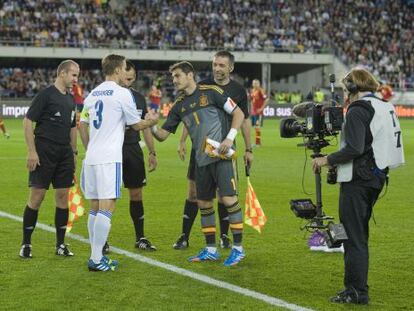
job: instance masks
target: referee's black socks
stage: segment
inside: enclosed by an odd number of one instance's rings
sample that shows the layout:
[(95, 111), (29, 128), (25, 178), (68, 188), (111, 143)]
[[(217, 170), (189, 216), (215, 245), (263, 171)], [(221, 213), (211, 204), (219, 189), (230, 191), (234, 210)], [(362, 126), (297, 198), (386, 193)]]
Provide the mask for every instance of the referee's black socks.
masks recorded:
[(188, 239), (195, 219), (197, 215), (198, 211), (198, 209), (197, 202), (186, 200), (185, 203), (183, 216), (182, 231), (182, 232), (187, 238)]
[(23, 239), (22, 244), (31, 244), (31, 237), (36, 225), (38, 216), (38, 210), (31, 209), (27, 204), (24, 211), (23, 220)]
[(56, 237), (56, 246), (58, 246), (62, 244), (64, 244), (64, 240), (66, 231), (69, 213), (69, 208), (63, 209), (56, 207), (55, 217)]
[(136, 240), (137, 242), (140, 238), (144, 237), (144, 211), (143, 202), (141, 201), (130, 201), (130, 215), (133, 221), (136, 235)]

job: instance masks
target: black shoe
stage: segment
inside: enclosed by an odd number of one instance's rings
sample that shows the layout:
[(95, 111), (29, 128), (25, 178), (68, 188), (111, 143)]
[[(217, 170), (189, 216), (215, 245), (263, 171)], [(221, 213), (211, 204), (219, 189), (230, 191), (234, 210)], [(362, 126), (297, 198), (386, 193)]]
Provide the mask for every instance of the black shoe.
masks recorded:
[(364, 305), (368, 304), (369, 298), (367, 294), (360, 294), (356, 289), (352, 287), (353, 288), (343, 290), (343, 291), (338, 292), (336, 296), (330, 298), (330, 301), (334, 303), (356, 304), (360, 304)]
[(173, 245), (173, 248), (177, 250), (185, 249), (189, 247), (189, 243), (188, 239), (185, 234), (182, 234), (178, 239)]
[(110, 250), (110, 247), (107, 241), (106, 241), (104, 245), (102, 250), (102, 254), (105, 255), (109, 254)]
[(31, 249), (32, 251), (32, 245), (30, 244), (23, 244), (19, 253), (19, 256), (22, 258), (27, 258), (31, 259), (32, 258), (32, 254)]
[(68, 249), (67, 245), (63, 244), (62, 244), (56, 247), (56, 255), (61, 256), (67, 257), (74, 256), (74, 254)]
[(148, 239), (144, 238), (140, 238), (135, 244), (135, 247), (143, 250), (150, 251), (155, 251), (156, 249), (156, 247), (152, 245), (150, 241)]
[(230, 239), (226, 234), (222, 234), (220, 240), (220, 247), (224, 249), (230, 249), (232, 247), (232, 243)]

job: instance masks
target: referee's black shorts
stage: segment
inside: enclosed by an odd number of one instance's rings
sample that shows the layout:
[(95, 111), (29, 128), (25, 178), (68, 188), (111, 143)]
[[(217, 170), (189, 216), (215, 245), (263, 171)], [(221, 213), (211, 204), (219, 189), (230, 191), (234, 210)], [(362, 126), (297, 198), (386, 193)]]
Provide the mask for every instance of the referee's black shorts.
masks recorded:
[(123, 144), (123, 181), (125, 188), (140, 188), (146, 185), (146, 176), (144, 160), (144, 156), (141, 148), (138, 142), (133, 144)]
[(54, 189), (69, 188), (73, 185), (74, 172), (75, 168), (74, 163), (74, 157), (72, 148), (70, 144), (64, 145), (60, 145), (46, 139), (40, 138), (36, 138), (35, 141), (36, 150), (39, 157), (40, 166), (37, 166), (35, 170), (29, 173), (29, 187), (45, 189), (49, 189), (50, 183), (52, 183)]

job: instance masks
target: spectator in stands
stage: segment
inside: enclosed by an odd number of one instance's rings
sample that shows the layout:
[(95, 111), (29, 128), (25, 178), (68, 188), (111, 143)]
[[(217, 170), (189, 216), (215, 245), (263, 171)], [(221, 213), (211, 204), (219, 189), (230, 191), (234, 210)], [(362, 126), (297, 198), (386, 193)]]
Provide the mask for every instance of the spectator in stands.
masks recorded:
[[(406, 83), (412, 86), (414, 79), (414, 57), (411, 52), (414, 47), (414, 31), (412, 26), (413, 10), (408, 8), (404, 0), (359, 2), (355, 11), (355, 3), (351, 1), (340, 1), (340, 5), (332, 5), (330, 0), (322, 0), (316, 5), (314, 1), (306, 0), (301, 2), (279, 1), (270, 5), (265, 1), (248, 0), (244, 1), (230, 1), (224, 6), (215, 1), (153, 1), (138, 5), (136, 1), (112, 1), (104, 4), (90, 1), (75, 0), (70, 2), (41, 0), (37, 1), (3, 1), (0, 5), (0, 15), (3, 22), (0, 31), (0, 40), (6, 45), (21, 45), (25, 42), (35, 46), (60, 46), (87, 48), (106, 46), (113, 48), (172, 49), (183, 48), (201, 50), (223, 47), (240, 51), (290, 52), (303, 53), (324, 53), (332, 50), (347, 64), (362, 64), (376, 76), (395, 87), (406, 87)], [(377, 24), (370, 23), (373, 20), (380, 20)], [(194, 25), (199, 25), (198, 30), (194, 31)]]
[(287, 103), (286, 92), (284, 89), (283, 91), (281, 91), (277, 93), (276, 94), (276, 100), (277, 104), (285, 104)]
[(302, 102), (302, 95), (300, 91), (301, 90), (297, 90), (297, 91), (292, 93), (290, 103), (294, 105), (298, 104)]
[(319, 89), (321, 88), (317, 88), (315, 92), (314, 91), (313, 101), (316, 103), (321, 103), (323, 102), (325, 97), (324, 93)]

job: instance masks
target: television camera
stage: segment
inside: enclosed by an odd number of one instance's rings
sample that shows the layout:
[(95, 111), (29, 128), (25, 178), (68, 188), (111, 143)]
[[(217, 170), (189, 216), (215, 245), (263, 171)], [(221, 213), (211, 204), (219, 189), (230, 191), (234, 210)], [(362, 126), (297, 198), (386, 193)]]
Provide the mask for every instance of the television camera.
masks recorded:
[[(299, 118), (305, 119), (304, 121), (296, 118), (290, 118), (282, 119), (280, 123), (280, 134), (282, 138), (303, 137), (304, 141), (299, 147), (304, 147), (313, 151), (310, 158), (324, 157), (321, 153), (321, 149), (329, 145), (329, 140), (326, 138), (330, 136), (336, 137), (342, 128), (343, 120), (343, 108), (336, 105), (334, 87), (335, 79), (335, 75), (330, 75), (331, 95), (331, 103), (317, 104), (311, 101), (302, 103), (297, 105), (293, 108), (293, 113)], [(310, 231), (314, 231), (318, 230), (323, 232), (328, 247), (333, 248), (340, 247), (343, 241), (347, 239), (346, 233), (342, 224), (334, 224), (333, 217), (325, 215), (322, 209), (322, 194), (321, 177), (320, 172), (315, 172), (316, 198), (316, 203), (314, 204), (311, 199), (294, 199), (290, 201), (290, 207), (296, 216), (308, 220), (304, 228)], [(330, 168), (327, 177), (327, 182), (331, 184), (336, 184), (336, 168)]]

